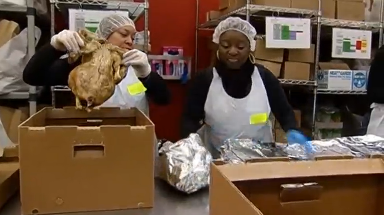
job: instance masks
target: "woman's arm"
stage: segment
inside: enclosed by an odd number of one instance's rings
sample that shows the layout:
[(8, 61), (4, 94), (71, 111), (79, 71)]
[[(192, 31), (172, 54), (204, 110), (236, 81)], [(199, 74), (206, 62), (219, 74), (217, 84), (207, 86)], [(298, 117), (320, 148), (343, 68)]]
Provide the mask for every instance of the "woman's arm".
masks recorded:
[(155, 72), (151, 72), (149, 76), (145, 78), (139, 78), (139, 79), (143, 84), (147, 90), (145, 94), (157, 104), (161, 105), (165, 105), (169, 104), (171, 99), (171, 95), (169, 90), (166, 84), (166, 82), (159, 74)]
[(59, 58), (65, 54), (65, 52), (58, 51), (54, 48), (48, 43), (35, 53), (26, 66), (23, 73), (23, 80), (28, 84), (34, 86), (46, 86), (63, 85), (67, 85), (68, 77), (69, 73), (74, 67), (74, 65), (69, 65), (66, 59), (61, 59)]
[(205, 117), (205, 112), (204, 108), (209, 89), (211, 81), (213, 76), (212, 73), (212, 69), (210, 70), (198, 72), (198, 74), (190, 81), (189, 86), (187, 93), (186, 99), (183, 110), (181, 122), (181, 137), (186, 138), (191, 133), (195, 133), (202, 127), (203, 123), (202, 123)]
[(258, 66), (259, 70), (262, 75), (267, 94), (272, 112), (283, 129), (286, 132), (290, 130), (297, 130), (297, 123), (295, 117), (294, 112), (287, 99), (283, 89), (280, 84), (279, 80), (269, 70), (264, 67)]
[(372, 61), (369, 73), (367, 87), (367, 94), (368, 98), (371, 103), (377, 103), (384, 104), (384, 87), (383, 83), (384, 79), (384, 46), (381, 46), (377, 51)]

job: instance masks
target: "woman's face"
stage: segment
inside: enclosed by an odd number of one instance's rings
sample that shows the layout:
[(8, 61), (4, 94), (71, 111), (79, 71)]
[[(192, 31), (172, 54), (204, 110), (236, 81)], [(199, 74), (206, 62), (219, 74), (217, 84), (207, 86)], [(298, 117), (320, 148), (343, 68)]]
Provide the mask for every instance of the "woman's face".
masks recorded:
[(134, 28), (131, 26), (124, 26), (120, 28), (119, 28), (109, 36), (107, 40), (112, 44), (120, 47), (121, 48), (129, 50), (133, 49), (133, 43), (136, 32), (135, 28)]
[(250, 52), (250, 44), (248, 38), (243, 34), (237, 31), (231, 30), (225, 32), (220, 36), (219, 43), (218, 51), (219, 59), (226, 64), (228, 68), (233, 69), (239, 69), (247, 60), (249, 56)]

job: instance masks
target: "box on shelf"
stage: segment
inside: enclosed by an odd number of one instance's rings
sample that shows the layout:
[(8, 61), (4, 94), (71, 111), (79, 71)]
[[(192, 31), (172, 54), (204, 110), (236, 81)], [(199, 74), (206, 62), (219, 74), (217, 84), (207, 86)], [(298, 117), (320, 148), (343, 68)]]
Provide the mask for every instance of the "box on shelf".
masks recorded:
[(343, 90), (347, 91), (352, 90), (357, 91), (362, 90), (362, 91), (366, 90), (367, 78), (367, 71), (359, 70), (350, 70), (347, 64), (343, 63), (323, 62), (319, 63), (320, 70), (317, 75), (317, 80), (319, 89), (330, 90)]
[(341, 0), (337, 0), (336, 11), (336, 18), (339, 19), (346, 20), (359, 21), (363, 21), (365, 18), (365, 6), (364, 2), (351, 1)]
[[(290, 162), (283, 159), (273, 158), (260, 160), (266, 162), (248, 162), (244, 164), (227, 164), (217, 161), (211, 165), (210, 202), (210, 215), (235, 215), (239, 214), (248, 215), (284, 215), (293, 214), (298, 215), (313, 214), (317, 215), (332, 214), (346, 214), (347, 210), (349, 215), (371, 215), (382, 214), (383, 210), (382, 204), (384, 185), (384, 170), (383, 159), (378, 158), (366, 159), (344, 159), (336, 156), (334, 160), (324, 158), (320, 160)], [(231, 204), (224, 204), (230, 202)]]
[(310, 79), (310, 75), (311, 65), (307, 63), (293, 62), (286, 61), (284, 64), (283, 76), (283, 79), (303, 80), (308, 80)]
[(284, 49), (278, 49), (266, 48), (266, 44), (265, 40), (259, 39), (256, 42), (256, 47), (254, 53), (255, 58), (257, 59), (275, 62), (282, 63), (284, 58)]
[[(302, 116), (301, 110), (293, 110), (294, 112), (295, 117), (297, 124), (297, 125), (300, 129), (301, 125), (302, 118), (301, 114)], [(281, 126), (277, 121), (276, 119), (275, 126), (275, 127), (281, 129)]]
[(208, 21), (219, 18), (221, 16), (221, 12), (219, 11), (208, 11), (206, 14), (206, 21)]
[(0, 41), (0, 47), (7, 43), (8, 41), (20, 33), (20, 28), (18, 24), (18, 23), (4, 19), (0, 21), (0, 36), (1, 34)]
[[(225, 13), (227, 13), (237, 9), (246, 5), (247, 0), (220, 0), (219, 5), (219, 10), (220, 10)], [(290, 6), (290, 0), (251, 0), (251, 4), (268, 6), (281, 7), (289, 8)]]
[(154, 158), (155, 150), (154, 125), (144, 114), (137, 109), (102, 108), (93, 110), (89, 113), (71, 108), (56, 109), (50, 108), (44, 108), (19, 126), (20, 177), (22, 214), (44, 214), (89, 211), (127, 209), (146, 208), (154, 206)]
[[(335, 0), (323, 0), (321, 1), (322, 17), (329, 18), (335, 18), (336, 8), (336, 4)], [(305, 9), (312, 10), (318, 10), (318, 0), (291, 0), (291, 8)]]
[(312, 43), (310, 49), (289, 49), (288, 52), (288, 61), (298, 62), (309, 63), (314, 63), (315, 53), (315, 45), (313, 44)]
[(272, 62), (260, 60), (256, 60), (256, 64), (257, 63), (262, 65), (273, 73), (275, 77), (279, 77), (280, 76), (281, 68), (281, 64), (279, 63)]
[[(143, 51), (146, 51), (144, 49), (144, 45), (137, 44), (133, 44), (133, 48), (136, 49)], [(148, 44), (148, 52), (152, 51), (151, 50), (151, 46), (152, 45)]]
[(286, 134), (284, 130), (280, 128), (276, 128), (275, 131), (275, 139), (276, 143), (287, 143), (287, 139)]

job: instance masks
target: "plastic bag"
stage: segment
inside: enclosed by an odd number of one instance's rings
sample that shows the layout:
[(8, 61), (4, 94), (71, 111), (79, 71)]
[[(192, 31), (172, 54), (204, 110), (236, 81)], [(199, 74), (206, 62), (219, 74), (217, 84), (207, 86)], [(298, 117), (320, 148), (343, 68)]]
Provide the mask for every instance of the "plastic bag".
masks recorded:
[[(25, 91), (29, 91), (29, 86), (23, 81), (22, 77), (23, 71), (30, 58), (28, 54), (28, 48), (27, 27), (21, 33), (10, 40), (0, 48), (0, 94), (6, 94), (12, 92)], [(41, 36), (41, 32), (39, 28), (35, 26), (35, 37), (36, 41), (35, 43), (36, 45)]]

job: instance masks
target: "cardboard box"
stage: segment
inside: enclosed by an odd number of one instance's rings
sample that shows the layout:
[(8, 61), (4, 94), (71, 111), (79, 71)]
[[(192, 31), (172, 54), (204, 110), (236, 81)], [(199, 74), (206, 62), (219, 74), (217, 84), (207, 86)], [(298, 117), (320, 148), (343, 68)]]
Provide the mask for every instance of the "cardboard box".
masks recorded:
[[(247, 0), (220, 0), (219, 5), (219, 10), (223, 11), (224, 13), (228, 13), (230, 12), (246, 5)], [(251, 0), (251, 4), (260, 5), (289, 8), (290, 6), (290, 0)]]
[[(133, 44), (133, 48), (136, 49), (143, 51), (145, 51), (144, 49), (144, 45), (137, 44)], [(147, 51), (150, 52), (151, 50), (151, 46), (149, 43), (147, 48), (149, 49)]]
[(208, 11), (206, 14), (206, 21), (210, 21), (210, 20), (219, 18), (221, 16), (221, 12), (219, 11)]
[[(336, 8), (336, 1), (334, 0), (323, 0), (321, 1), (322, 17), (329, 18), (335, 18)], [(291, 8), (305, 9), (310, 10), (318, 10), (318, 0), (291, 0)]]
[(342, 1), (338, 0), (336, 8), (337, 8), (336, 18), (339, 19), (345, 20), (362, 21), (365, 19), (365, 4), (362, 2)]
[(310, 78), (310, 64), (306, 63), (292, 62), (288, 62), (288, 61), (284, 63), (283, 79), (302, 80), (309, 80)]
[(275, 77), (279, 77), (280, 76), (281, 68), (281, 64), (279, 63), (272, 62), (260, 60), (256, 60), (256, 63), (261, 65), (268, 69), (269, 70), (273, 73)]
[(44, 214), (123, 209), (150, 208), (154, 206), (154, 158), (155, 150), (154, 125), (144, 114), (137, 109), (122, 110), (115, 108), (100, 108), (89, 113), (71, 108), (56, 109), (44, 108), (19, 126), (20, 179), (22, 214)]
[[(293, 110), (297, 124), (297, 125), (300, 129), (301, 125), (301, 119), (302, 117), (301, 118), (302, 113), (301, 115), (301, 110)], [(275, 126), (276, 124), (276, 128), (281, 129), (281, 125), (276, 121)]]
[(284, 58), (284, 49), (278, 49), (266, 48), (266, 45), (265, 40), (258, 39), (256, 42), (256, 46), (254, 54), (255, 58), (257, 59), (275, 62), (282, 63)]
[(280, 128), (276, 128), (275, 131), (275, 139), (276, 143), (285, 143), (289, 142), (287, 140), (286, 134), (284, 130)]
[(315, 45), (313, 44), (312, 43), (310, 49), (289, 49), (288, 52), (288, 61), (298, 62), (309, 63), (314, 63), (315, 53)]
[(212, 163), (211, 168), (210, 199), (210, 215), (264, 215), (303, 215), (310, 214), (323, 215), (327, 214), (372, 215), (383, 214), (384, 207), (382, 203), (384, 186), (384, 167), (382, 159), (343, 159), (289, 162), (282, 160), (266, 162), (260, 162), (231, 165), (224, 164), (220, 162)]
[(364, 91), (367, 87), (367, 82), (368, 78), (367, 71), (359, 70), (350, 70), (347, 64), (343, 63), (323, 62), (319, 63), (320, 70), (317, 74), (317, 81), (319, 89), (330, 90), (356, 90), (356, 91), (360, 90)]
[(20, 33), (20, 28), (18, 24), (18, 23), (4, 19), (0, 21), (0, 36), (1, 34), (0, 41), (0, 47), (1, 47), (5, 44), (11, 39)]

